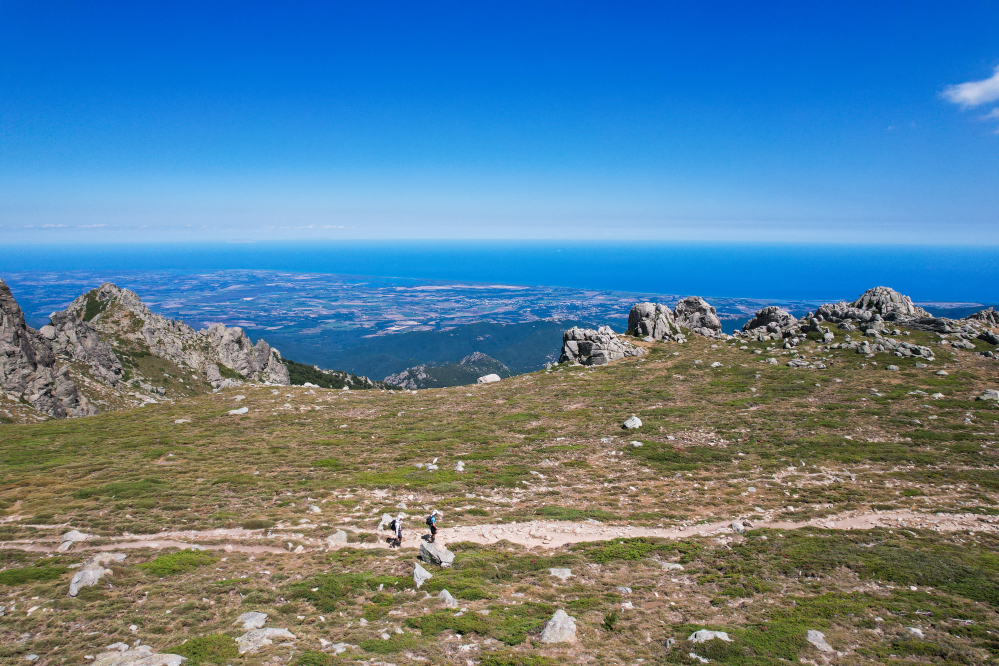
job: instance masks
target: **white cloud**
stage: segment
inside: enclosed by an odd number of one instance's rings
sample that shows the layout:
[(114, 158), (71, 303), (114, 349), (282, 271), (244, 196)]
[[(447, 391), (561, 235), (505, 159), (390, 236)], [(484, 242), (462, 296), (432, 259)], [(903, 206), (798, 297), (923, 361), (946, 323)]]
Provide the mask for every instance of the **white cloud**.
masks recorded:
[(964, 107), (976, 106), (999, 99), (999, 66), (995, 70), (992, 76), (986, 79), (947, 86), (942, 93), (943, 97), (949, 101)]
[(999, 119), (999, 107), (992, 109), (992, 111), (982, 117), (983, 120), (994, 119)]

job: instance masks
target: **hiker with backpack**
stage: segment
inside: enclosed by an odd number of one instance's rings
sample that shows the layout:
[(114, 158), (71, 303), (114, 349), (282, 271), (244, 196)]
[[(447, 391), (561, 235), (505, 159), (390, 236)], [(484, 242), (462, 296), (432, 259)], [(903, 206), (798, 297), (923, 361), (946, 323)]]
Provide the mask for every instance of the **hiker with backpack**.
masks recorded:
[(437, 517), (439, 513), (436, 509), (426, 518), (426, 521), (425, 521), (431, 532), (429, 540), (431, 542), (435, 542), (435, 537), (438, 530), (437, 524)]
[(391, 522), (390, 527), (395, 534), (394, 547), (401, 547), (402, 543), (402, 516), (401, 514)]

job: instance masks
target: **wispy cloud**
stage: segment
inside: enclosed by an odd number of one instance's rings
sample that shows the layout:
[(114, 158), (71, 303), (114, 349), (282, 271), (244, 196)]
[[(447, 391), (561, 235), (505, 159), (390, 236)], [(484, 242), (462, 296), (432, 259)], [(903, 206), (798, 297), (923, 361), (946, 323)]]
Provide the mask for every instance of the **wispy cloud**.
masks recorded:
[(986, 79), (962, 83), (946, 87), (941, 94), (946, 99), (965, 108), (976, 106), (994, 101), (999, 99), (999, 66), (997, 66), (992, 76)]

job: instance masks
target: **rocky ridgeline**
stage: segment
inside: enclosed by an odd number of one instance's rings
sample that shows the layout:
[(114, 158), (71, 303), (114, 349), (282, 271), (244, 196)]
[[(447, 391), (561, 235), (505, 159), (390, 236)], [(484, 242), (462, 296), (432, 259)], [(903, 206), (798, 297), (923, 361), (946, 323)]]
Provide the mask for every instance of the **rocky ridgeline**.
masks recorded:
[[(897, 327), (935, 332), (952, 338), (950, 344), (958, 348), (973, 349), (971, 340), (979, 339), (991, 344), (999, 344), (999, 336), (986, 327), (999, 325), (999, 319), (991, 308), (959, 320), (937, 317), (913, 304), (910, 298), (886, 287), (876, 287), (866, 291), (855, 301), (826, 304), (798, 319), (783, 309), (773, 306), (762, 309), (735, 335), (757, 341), (772, 340), (784, 340), (784, 349), (790, 349), (805, 341), (809, 333), (818, 333), (831, 348), (851, 348), (862, 354), (891, 353), (904, 357), (915, 356), (931, 360), (935, 356), (930, 348), (889, 337), (909, 335)], [(834, 343), (835, 336), (826, 322), (834, 324), (842, 331), (863, 333), (863, 339), (853, 341), (848, 334), (844, 342)], [(994, 358), (994, 352), (984, 352)]]
[(215, 324), (206, 329), (196, 330), (184, 323), (152, 313), (135, 293), (105, 282), (99, 288), (78, 297), (65, 311), (87, 321), (103, 336), (131, 342), (147, 348), (151, 353), (202, 373), (215, 385), (223, 384), (223, 376), (219, 366), (223, 366), (250, 380), (282, 385), (290, 384), (289, 373), (278, 352), (261, 339), (254, 346), (241, 328)]
[(456, 363), (438, 364), (430, 363), (408, 368), (398, 373), (387, 376), (381, 381), (391, 386), (411, 390), (427, 388), (437, 388), (476, 383), (479, 378), (486, 376), (495, 376), (497, 381), (501, 378), (511, 376), (511, 371), (506, 365), (481, 352), (474, 352)]
[[(628, 332), (649, 342), (660, 341), (684, 343), (689, 333), (716, 339), (740, 338), (755, 341), (783, 341), (783, 349), (792, 349), (812, 337), (834, 348), (851, 348), (862, 354), (891, 353), (901, 357), (918, 357), (933, 361), (934, 355), (930, 348), (891, 337), (909, 335), (898, 327), (935, 332), (948, 339), (950, 346), (973, 350), (975, 339), (999, 346), (999, 334), (989, 328), (999, 328), (999, 313), (990, 307), (961, 320), (936, 317), (914, 304), (910, 298), (887, 287), (876, 287), (866, 291), (855, 301), (826, 304), (800, 318), (777, 306), (765, 307), (732, 336), (723, 333), (715, 308), (698, 296), (683, 298), (673, 310), (664, 304), (645, 302), (635, 304), (629, 313)], [(589, 365), (601, 365), (621, 358), (644, 354), (643, 350), (620, 338), (606, 325), (598, 330), (574, 328), (564, 332), (562, 354), (559, 361)], [(835, 324), (840, 331), (863, 333), (855, 340), (847, 333), (843, 342), (835, 342), (836, 337), (829, 324)], [(984, 356), (996, 358), (997, 352), (985, 351)]]
[(39, 413), (56, 418), (83, 416), (97, 413), (97, 409), (80, 393), (75, 382), (69, 376), (70, 362), (78, 360), (92, 368), (96, 376), (110, 385), (117, 385), (123, 369), (110, 347), (101, 341), (93, 328), (72, 315), (54, 317), (51, 324), (38, 331), (27, 326), (23, 313), (6, 284), (0, 279), (0, 386), (5, 392), (26, 402)]
[(596, 330), (574, 327), (563, 334), (563, 342), (562, 353), (558, 363), (578, 363), (584, 365), (603, 365), (622, 358), (633, 356), (640, 356), (646, 354), (645, 350), (619, 338), (607, 325)]

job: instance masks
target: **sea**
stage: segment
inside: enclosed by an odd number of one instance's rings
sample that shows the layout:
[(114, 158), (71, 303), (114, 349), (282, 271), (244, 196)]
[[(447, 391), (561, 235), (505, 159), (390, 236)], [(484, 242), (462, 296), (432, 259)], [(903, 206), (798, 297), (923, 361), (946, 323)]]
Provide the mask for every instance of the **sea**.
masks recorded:
[(77, 270), (101, 271), (265, 269), (298, 272), (560, 287), (642, 293), (682, 294), (715, 297), (823, 302), (854, 299), (867, 288), (880, 285), (891, 287), (924, 304), (972, 306), (999, 302), (999, 253), (994, 246), (860, 245), (743, 243), (432, 241), (311, 241), (307, 242), (8, 245), (0, 250), (0, 277), (9, 272)]

